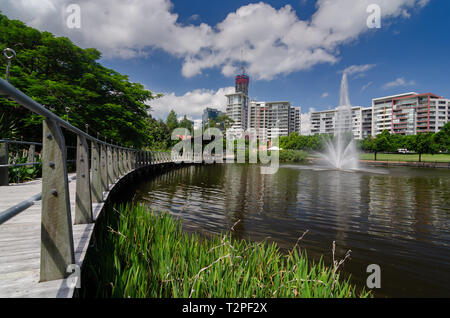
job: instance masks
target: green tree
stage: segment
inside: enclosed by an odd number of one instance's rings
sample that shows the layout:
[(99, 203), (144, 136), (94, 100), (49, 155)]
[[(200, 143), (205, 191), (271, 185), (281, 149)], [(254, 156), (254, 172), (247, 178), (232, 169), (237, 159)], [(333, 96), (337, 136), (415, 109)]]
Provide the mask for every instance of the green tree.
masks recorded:
[(214, 119), (210, 118), (206, 124), (205, 127), (203, 127), (205, 130), (209, 128), (217, 128), (219, 124), (220, 123), (217, 123)]
[(444, 152), (450, 152), (450, 122), (449, 122), (444, 125), (444, 127), (436, 134), (435, 139), (438, 149)]
[(185, 114), (183, 118), (180, 122), (179, 125), (180, 128), (184, 128), (188, 129), (191, 134), (193, 134), (193, 127), (192, 122), (188, 119), (187, 118)]
[(390, 141), (393, 151), (395, 151), (399, 149), (407, 148), (407, 144), (406, 143), (407, 139), (406, 136), (399, 134), (392, 134), (390, 137)]
[(419, 162), (421, 162), (422, 156), (422, 154), (434, 154), (438, 151), (438, 147), (435, 141), (435, 137), (433, 133), (423, 133), (413, 136), (411, 136), (410, 141), (410, 148), (419, 154)]
[(231, 128), (235, 121), (225, 114), (220, 114), (216, 119), (216, 123), (218, 123), (220, 128), (224, 130)]
[(288, 136), (284, 136), (280, 137), (280, 148), (285, 149), (293, 150), (297, 150), (318, 151), (323, 150), (324, 141), (331, 138), (333, 138), (327, 134), (307, 136), (301, 135), (295, 132)]
[[(72, 43), (69, 39), (62, 37), (54, 37), (50, 32), (41, 32), (15, 20), (10, 20), (5, 16), (0, 14), (0, 51), (7, 47), (14, 49), (18, 55), (12, 61), (10, 80), (14, 86), (61, 117), (66, 117), (66, 107), (70, 110), (70, 123), (83, 130), (88, 123), (90, 133), (94, 135), (98, 133), (104, 138), (112, 139), (122, 145), (140, 147), (147, 145), (149, 141), (147, 122), (151, 109), (148, 102), (161, 95), (155, 95), (140, 84), (130, 82), (127, 76), (102, 66), (98, 61), (102, 55), (97, 49), (82, 49)], [(42, 139), (41, 126), (43, 118), (34, 114), (6, 98), (0, 98), (0, 112), (12, 120), (19, 133), (25, 140), (38, 141)], [(6, 59), (0, 58), (0, 74), (5, 74)], [(68, 144), (75, 142), (75, 137), (71, 133), (67, 137)]]
[(156, 120), (150, 117), (147, 121), (148, 133), (149, 139), (148, 150), (167, 150), (171, 144), (171, 140), (169, 131), (165, 123), (161, 120)]
[(376, 156), (378, 152), (383, 152), (396, 151), (395, 145), (391, 142), (391, 136), (389, 131), (388, 130), (384, 130), (381, 134), (377, 135), (374, 141), (373, 148), (375, 155), (375, 161), (376, 159), (377, 161)]
[(0, 139), (9, 139), (13, 140), (17, 138), (18, 136), (18, 130), (15, 126), (15, 125), (14, 121), (6, 117), (6, 114), (0, 114)]
[(377, 135), (375, 139), (371, 136), (367, 137), (362, 143), (362, 149), (366, 151), (373, 152), (374, 154), (374, 159), (376, 162), (377, 158), (377, 154), (380, 152), (396, 151), (396, 146), (391, 140), (391, 136), (388, 130), (384, 130), (381, 134)]
[(172, 133), (172, 131), (179, 127), (179, 123), (177, 117), (177, 115), (174, 110), (171, 110), (168, 115), (166, 121), (166, 125), (170, 133)]

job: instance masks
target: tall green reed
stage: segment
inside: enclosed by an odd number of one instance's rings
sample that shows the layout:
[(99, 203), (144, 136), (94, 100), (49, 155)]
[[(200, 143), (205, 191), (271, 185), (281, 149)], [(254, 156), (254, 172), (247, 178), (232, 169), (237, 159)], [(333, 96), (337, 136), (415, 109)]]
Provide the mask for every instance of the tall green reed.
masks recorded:
[(326, 267), (322, 261), (310, 262), (305, 252), (301, 253), (295, 248), (287, 255), (282, 253), (275, 243), (270, 244), (266, 242), (253, 243), (242, 240), (233, 240), (229, 234), (215, 236), (205, 239), (196, 234), (187, 234), (182, 231), (180, 221), (165, 213), (158, 213), (143, 206), (120, 205), (109, 209), (102, 217), (95, 234), (96, 245), (88, 251), (86, 267), (83, 273), (83, 297), (179, 298), (254, 298), (329, 297), (370, 297), (370, 293), (364, 291), (358, 292), (348, 279), (342, 279), (339, 273), (335, 273), (336, 268)]

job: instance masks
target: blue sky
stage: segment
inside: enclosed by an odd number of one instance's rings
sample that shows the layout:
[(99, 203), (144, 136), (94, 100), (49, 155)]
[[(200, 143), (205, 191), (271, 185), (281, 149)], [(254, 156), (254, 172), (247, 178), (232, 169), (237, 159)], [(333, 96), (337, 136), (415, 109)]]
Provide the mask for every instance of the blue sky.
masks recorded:
[[(30, 25), (69, 37), (76, 43), (84, 47), (97, 46), (105, 54), (100, 63), (129, 76), (132, 81), (140, 82), (152, 91), (166, 93), (166, 98), (150, 103), (154, 109), (153, 116), (164, 118), (173, 107), (180, 116), (185, 114), (198, 121), (203, 107), (225, 108), (224, 94), (234, 85), (234, 76), (243, 57), (251, 78), (249, 93), (251, 98), (262, 101), (287, 100), (293, 105), (302, 107), (304, 113), (311, 109), (320, 110), (337, 107), (342, 70), (351, 67), (356, 71), (349, 74), (350, 99), (353, 105), (370, 106), (372, 98), (411, 91), (435, 93), (450, 99), (449, 71), (450, 67), (450, 42), (448, 42), (450, 2), (443, 0), (375, 0), (368, 3), (380, 3), (382, 16), (380, 29), (364, 29), (363, 24), (369, 14), (361, 10), (351, 13), (362, 0), (336, 0), (333, 7), (324, 0), (266, 1), (147, 0), (145, 6), (141, 3), (141, 14), (132, 9), (123, 18), (121, 29), (126, 31), (122, 40), (113, 37), (115, 24), (98, 14), (94, 10), (105, 10), (105, 17), (119, 16), (124, 9), (117, 0), (79, 1), (84, 28), (75, 31), (47, 22), (50, 10), (43, 10), (43, 2), (49, 7), (61, 5), (65, 1), (42, 1), (38, 17), (24, 14), (17, 3), (0, 4), (0, 9), (10, 17), (20, 19)], [(228, 47), (221, 44), (245, 33), (245, 29), (233, 34), (234, 29), (243, 24), (235, 16), (244, 16), (249, 30), (246, 45), (232, 47), (234, 52), (228, 52)], [(319, 53), (317, 49), (324, 49), (326, 54), (312, 57), (309, 67), (299, 60), (296, 49)], [(283, 39), (283, 32), (296, 34), (292, 25), (304, 23), (310, 27), (308, 33), (300, 33), (297, 39)], [(257, 51), (259, 43), (270, 37), (272, 30), (281, 39)], [(285, 48), (282, 60), (272, 60), (270, 49)], [(324, 43), (311, 43), (318, 39), (311, 31), (333, 30), (323, 36)], [(157, 16), (151, 14), (152, 5), (166, 8)], [(96, 38), (93, 30), (112, 30)], [(334, 32), (337, 39), (326, 43)], [(99, 18), (95, 21), (88, 20), (95, 13)], [(103, 2), (109, 8), (99, 7)], [(288, 65), (279, 67), (285, 60)], [(157, 20), (166, 13), (164, 20)], [(208, 50), (218, 52), (211, 55)], [(172, 18), (171, 24), (164, 24)], [(267, 18), (267, 25), (262, 23)]]

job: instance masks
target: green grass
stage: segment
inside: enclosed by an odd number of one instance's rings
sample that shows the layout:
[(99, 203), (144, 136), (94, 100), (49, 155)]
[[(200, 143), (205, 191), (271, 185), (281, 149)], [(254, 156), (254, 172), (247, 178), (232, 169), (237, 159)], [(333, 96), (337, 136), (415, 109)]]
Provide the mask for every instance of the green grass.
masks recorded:
[(328, 268), (321, 262), (309, 262), (307, 256), (294, 249), (287, 255), (282, 253), (275, 244), (269, 244), (265, 242), (253, 243), (242, 240), (233, 240), (230, 235), (216, 236), (206, 239), (194, 234), (187, 234), (181, 231), (181, 223), (166, 213), (160, 214), (141, 206), (136, 207), (123, 206), (106, 211), (96, 231), (96, 246), (89, 249), (87, 259), (87, 268), (83, 270), (82, 282), (83, 286), (82, 297), (124, 297), (141, 298), (145, 297), (158, 298), (187, 297), (200, 298), (259, 298), (280, 297), (284, 298), (297, 297), (368, 297), (372, 295), (365, 291), (360, 292), (339, 274), (337, 261), (334, 268)]
[[(419, 154), (386, 154), (378, 153), (377, 156), (377, 161), (392, 161), (415, 162), (419, 162)], [(450, 154), (437, 154), (433, 155), (427, 154), (422, 154), (422, 162), (450, 162)], [(365, 153), (360, 155), (361, 160), (374, 160), (374, 153)]]

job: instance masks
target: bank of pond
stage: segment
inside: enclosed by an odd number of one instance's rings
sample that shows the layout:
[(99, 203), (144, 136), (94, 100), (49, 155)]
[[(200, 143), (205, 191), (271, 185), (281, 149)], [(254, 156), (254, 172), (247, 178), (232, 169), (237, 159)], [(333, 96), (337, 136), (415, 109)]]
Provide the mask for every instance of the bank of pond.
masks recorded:
[(166, 213), (151, 210), (147, 207), (127, 204), (109, 207), (98, 221), (93, 246), (89, 249), (85, 266), (83, 270), (81, 297), (158, 298), (280, 298), (313, 297), (335, 298), (350, 297), (371, 297), (371, 293), (364, 290), (359, 290), (339, 273), (339, 261), (332, 267), (326, 267), (322, 261), (316, 262), (309, 261), (306, 252), (300, 250), (298, 244), (289, 253), (282, 253), (275, 243), (270, 244), (264, 241), (258, 243), (232, 239), (230, 233), (205, 237), (195, 234), (189, 234), (182, 231), (181, 221)]

